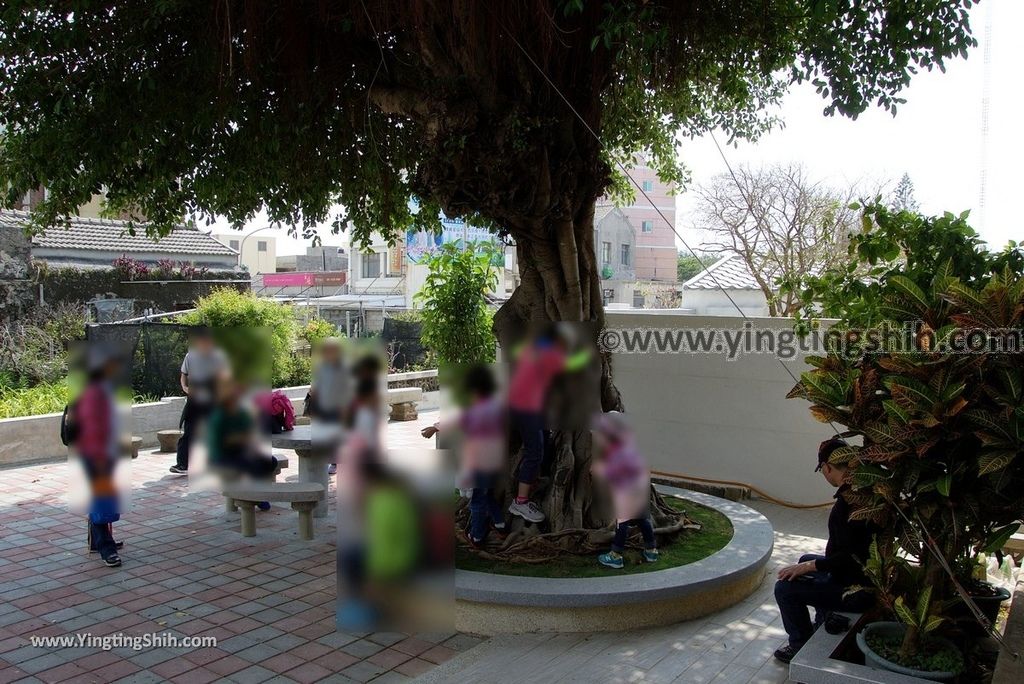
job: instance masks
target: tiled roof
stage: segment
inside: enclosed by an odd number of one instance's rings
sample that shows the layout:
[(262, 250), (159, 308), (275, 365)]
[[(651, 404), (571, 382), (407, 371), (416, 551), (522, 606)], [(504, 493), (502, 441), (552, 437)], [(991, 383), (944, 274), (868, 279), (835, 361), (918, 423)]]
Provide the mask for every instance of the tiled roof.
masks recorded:
[(715, 290), (720, 289), (759, 290), (760, 288), (742, 260), (732, 255), (728, 255), (711, 265), (683, 284), (681, 289), (688, 290)]
[(594, 220), (594, 224), (597, 224), (614, 211), (616, 210), (616, 206), (613, 204), (607, 204), (603, 205), (599, 204), (595, 206)]
[[(144, 223), (135, 223), (136, 235), (128, 234), (128, 222), (115, 220), (73, 217), (69, 227), (58, 227), (50, 228), (32, 238), (33, 248), (85, 250), (122, 253), (155, 252), (188, 255), (213, 255), (234, 256), (238, 253), (209, 235), (189, 226), (180, 226), (159, 240), (146, 236)], [(22, 229), (29, 219), (29, 212), (1, 210), (0, 215), (0, 227)]]

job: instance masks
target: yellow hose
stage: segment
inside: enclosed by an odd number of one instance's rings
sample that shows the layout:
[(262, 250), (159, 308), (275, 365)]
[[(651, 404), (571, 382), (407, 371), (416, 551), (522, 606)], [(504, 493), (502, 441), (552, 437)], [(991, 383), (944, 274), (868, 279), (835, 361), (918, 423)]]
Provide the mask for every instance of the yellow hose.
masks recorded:
[(811, 509), (832, 506), (834, 502), (832, 501), (814, 504), (799, 504), (776, 498), (768, 494), (757, 487), (747, 483), (732, 481), (703, 478), (662, 471), (652, 470), (651, 473), (658, 476), (711, 484), (716, 484), (740, 487), (746, 488), (757, 494), (763, 499), (775, 504), (788, 508), (799, 509)]

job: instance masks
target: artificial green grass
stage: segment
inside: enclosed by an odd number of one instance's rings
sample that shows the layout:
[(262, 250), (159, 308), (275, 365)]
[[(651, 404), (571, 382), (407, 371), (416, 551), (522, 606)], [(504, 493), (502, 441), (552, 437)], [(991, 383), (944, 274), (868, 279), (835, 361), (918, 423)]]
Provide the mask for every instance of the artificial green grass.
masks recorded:
[(693, 519), (702, 525), (701, 530), (685, 530), (671, 545), (659, 548), (661, 560), (652, 564), (640, 562), (641, 553), (637, 550), (627, 549), (625, 555), (625, 568), (618, 570), (604, 567), (598, 563), (596, 556), (566, 555), (541, 564), (514, 563), (484, 559), (462, 546), (456, 547), (455, 564), (459, 569), (518, 576), (559, 578), (582, 578), (645, 573), (686, 565), (707, 557), (726, 546), (733, 536), (733, 528), (728, 518), (714, 510), (683, 499), (667, 498), (670, 505), (685, 511)]

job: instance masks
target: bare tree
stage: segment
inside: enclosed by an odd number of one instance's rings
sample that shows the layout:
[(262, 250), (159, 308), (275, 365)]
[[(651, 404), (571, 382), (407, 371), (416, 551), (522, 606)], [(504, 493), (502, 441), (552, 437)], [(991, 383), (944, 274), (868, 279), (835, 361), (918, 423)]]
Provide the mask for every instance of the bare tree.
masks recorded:
[(713, 234), (718, 239), (708, 246), (709, 250), (737, 256), (743, 261), (767, 299), (770, 316), (791, 316), (803, 305), (794, 293), (779, 294), (779, 283), (826, 268), (845, 257), (849, 233), (856, 227), (859, 217), (849, 206), (860, 193), (857, 187), (836, 188), (812, 179), (803, 165), (789, 164), (756, 169), (740, 167), (729, 173), (718, 176), (697, 190), (696, 226)]

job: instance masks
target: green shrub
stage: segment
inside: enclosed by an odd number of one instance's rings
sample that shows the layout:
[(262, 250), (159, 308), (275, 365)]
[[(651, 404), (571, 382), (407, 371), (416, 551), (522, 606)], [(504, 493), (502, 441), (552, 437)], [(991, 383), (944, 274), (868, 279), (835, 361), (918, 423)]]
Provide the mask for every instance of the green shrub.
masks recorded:
[(69, 401), (71, 396), (69, 385), (64, 380), (36, 385), (32, 387), (22, 387), (0, 386), (0, 418), (7, 418), (38, 415), (61, 412)]
[(339, 335), (338, 327), (331, 323), (323, 319), (317, 318), (311, 318), (302, 329), (300, 333), (300, 337), (311, 345), (315, 347), (317, 343), (327, 338)]
[(179, 316), (178, 322), (190, 325), (205, 325), (212, 329), (219, 345), (224, 349), (231, 361), (235, 374), (242, 380), (270, 381), (274, 386), (287, 385), (295, 379), (297, 367), (301, 365), (294, 350), (301, 331), (290, 305), (259, 298), (250, 293), (243, 293), (230, 288), (219, 288), (197, 302), (195, 311)]
[(988, 252), (962, 215), (927, 218), (906, 211), (894, 212), (877, 206), (866, 209), (864, 234), (852, 238), (851, 265), (809, 278), (809, 290), (826, 315), (839, 316), (838, 328), (844, 331), (885, 324), (898, 335), (857, 336), (854, 344), (843, 346), (852, 337), (832, 336), (828, 355), (807, 358), (811, 367), (789, 395), (809, 400), (814, 417), (861, 441), (836, 450), (829, 461), (849, 467), (851, 517), (870, 520), (880, 527), (864, 570), (877, 589), (880, 604), (908, 627), (898, 651), (904, 662), (921, 651), (925, 635), (945, 625), (951, 607), (961, 600), (949, 568), (961, 584), (969, 580), (977, 552), (998, 550), (1017, 529), (1024, 500), (1024, 355), (1008, 346), (1018, 343), (1024, 317), (1024, 282), (1021, 255), (1015, 245), (1000, 253)]

